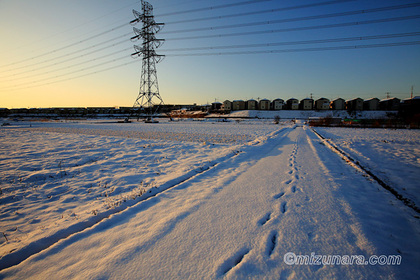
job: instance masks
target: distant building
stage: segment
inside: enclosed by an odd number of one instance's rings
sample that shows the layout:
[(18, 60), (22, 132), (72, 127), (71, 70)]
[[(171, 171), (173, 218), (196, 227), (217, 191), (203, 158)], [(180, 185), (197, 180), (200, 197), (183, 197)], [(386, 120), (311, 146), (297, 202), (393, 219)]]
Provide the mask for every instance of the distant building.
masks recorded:
[(359, 98), (354, 98), (356, 99), (348, 100), (346, 102), (346, 109), (350, 111), (359, 111), (363, 110), (363, 99)]
[(305, 98), (300, 101), (299, 109), (302, 110), (312, 110), (313, 108), (313, 99), (309, 98)]
[(259, 110), (269, 110), (270, 108), (270, 101), (267, 99), (263, 99), (259, 101)]
[(222, 110), (227, 111), (231, 111), (232, 109), (232, 102), (228, 100), (226, 100), (223, 102), (222, 109)]
[(364, 100), (363, 105), (363, 109), (366, 110), (378, 110), (379, 108), (379, 99), (377, 98), (369, 98), (371, 99)]
[(247, 101), (247, 109), (250, 110), (257, 110), (258, 108), (258, 102), (255, 100), (253, 99), (251, 99)]
[(417, 121), (420, 126), (420, 96), (418, 96), (411, 98), (402, 100), (400, 104), (400, 112), (403, 117), (413, 122), (413, 121)]
[(320, 98), (315, 101), (315, 109), (318, 110), (328, 110), (330, 106), (330, 100), (326, 98)]
[(330, 103), (330, 109), (335, 110), (345, 110), (345, 100), (341, 98), (339, 98), (332, 100)]
[(284, 109), (285, 105), (285, 103), (283, 99), (277, 98), (278, 99), (274, 99), (272, 103), (272, 109), (275, 110), (280, 110)]
[(294, 98), (291, 98), (286, 101), (286, 108), (289, 110), (298, 110), (299, 108), (299, 100)]
[(223, 104), (220, 102), (213, 102), (211, 105), (211, 110), (213, 111), (220, 110)]
[(399, 110), (401, 100), (397, 98), (387, 98), (389, 99), (384, 99), (379, 102), (379, 109), (382, 110), (391, 111), (395, 111)]
[(232, 110), (245, 110), (245, 102), (242, 100), (234, 100), (232, 103)]

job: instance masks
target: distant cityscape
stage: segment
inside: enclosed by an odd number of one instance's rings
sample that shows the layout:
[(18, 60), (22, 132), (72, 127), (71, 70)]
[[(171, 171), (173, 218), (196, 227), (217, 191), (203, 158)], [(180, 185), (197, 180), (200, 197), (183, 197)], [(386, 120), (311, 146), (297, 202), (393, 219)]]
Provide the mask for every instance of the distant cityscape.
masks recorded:
[[(298, 99), (292, 98), (285, 100), (278, 98), (273, 100), (265, 99), (256, 100), (252, 99), (248, 100), (226, 100), (222, 102), (214, 102), (210, 104), (201, 105), (193, 104), (163, 104), (159, 105), (158, 113), (170, 115), (173, 112), (177, 112), (200, 111), (204, 113), (212, 113), (227, 114), (233, 111), (248, 110), (314, 110), (318, 111), (333, 110), (362, 111), (373, 111), (377, 110), (407, 112), (411, 115), (420, 113), (420, 96), (415, 97), (402, 100), (398, 98), (389, 98), (381, 100), (377, 98), (372, 98), (364, 100), (360, 98), (355, 98), (350, 100), (346, 100), (339, 98), (332, 100), (325, 98), (320, 98), (315, 100), (311, 98), (305, 98), (299, 101)], [(44, 117), (48, 118), (55, 117), (88, 117), (108, 116), (113, 117), (141, 114), (144, 108), (132, 107), (57, 107), (55, 108), (15, 108), (11, 109), (5, 108), (0, 108), (0, 117)]]

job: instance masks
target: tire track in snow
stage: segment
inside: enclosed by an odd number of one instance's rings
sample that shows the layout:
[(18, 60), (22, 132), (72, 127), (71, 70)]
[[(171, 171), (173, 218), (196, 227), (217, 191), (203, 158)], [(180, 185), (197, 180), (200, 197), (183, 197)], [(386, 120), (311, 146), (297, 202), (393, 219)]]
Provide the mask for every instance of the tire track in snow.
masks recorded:
[(119, 213), (123, 211), (155, 196), (178, 186), (203, 174), (211, 170), (217, 166), (239, 155), (241, 152), (234, 152), (209, 163), (205, 166), (200, 167), (190, 171), (177, 178), (171, 180), (156, 188), (150, 190), (137, 199), (135, 200), (128, 201), (112, 209), (94, 216), (87, 220), (82, 221), (71, 226), (58, 231), (52, 235), (48, 236), (29, 244), (2, 257), (0, 264), (0, 270), (17, 265), (33, 255), (34, 255), (52, 246), (60, 241), (94, 226), (109, 218), (111, 216)]
[(420, 213), (420, 208), (416, 206), (414, 202), (410, 199), (405, 197), (399, 193), (396, 189), (387, 184), (366, 167), (364, 166), (358, 161), (352, 158), (349, 154), (345, 152), (341, 149), (330, 139), (328, 139), (323, 136), (314, 129), (312, 127), (312, 130), (323, 142), (330, 150), (339, 155), (351, 166), (358, 170), (363, 172), (369, 177), (375, 181), (385, 189), (395, 196), (398, 200), (402, 201), (405, 205), (411, 208), (418, 213)]
[[(179, 177), (169, 181), (157, 188), (154, 188), (143, 195), (137, 200), (130, 201), (125, 203), (99, 215), (95, 216), (88, 220), (85, 220), (57, 232), (51, 236), (48, 236), (29, 244), (22, 248), (2, 257), (0, 264), (0, 271), (2, 270), (19, 264), (30, 257), (47, 249), (61, 241), (93, 227), (99, 224), (110, 217), (137, 205), (171, 189), (178, 187), (187, 182), (205, 174), (209, 171), (222, 164), (225, 163), (243, 153), (243, 152), (234, 150), (232, 153), (208, 163), (206, 166), (195, 169)], [(251, 148), (254, 146), (267, 144), (267, 138), (282, 138), (292, 131), (295, 127), (290, 128), (286, 127), (275, 131), (271, 133), (264, 139), (256, 139), (244, 145), (243, 147), (247, 146)], [(270, 148), (273, 143), (271, 142), (267, 148)]]

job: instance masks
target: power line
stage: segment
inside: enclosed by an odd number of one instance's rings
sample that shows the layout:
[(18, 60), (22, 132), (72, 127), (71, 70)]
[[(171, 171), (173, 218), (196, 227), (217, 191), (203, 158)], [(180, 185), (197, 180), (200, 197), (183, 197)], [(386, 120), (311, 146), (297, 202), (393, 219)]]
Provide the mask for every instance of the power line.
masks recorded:
[[(7, 67), (11, 66), (39, 58), (52, 54), (56, 53), (63, 50), (80, 44), (88, 41), (116, 30), (128, 25), (130, 23), (128, 22), (117, 26), (97, 34), (70, 44), (64, 46), (59, 48), (54, 49), (50, 51), (25, 59), (14, 62), (7, 64), (1, 66), (3, 67)], [(176, 12), (160, 15), (163, 16), (172, 15), (183, 14), (202, 11), (209, 10), (215, 10), (230, 7), (245, 5), (271, 1), (273, 0), (253, 0), (251, 1), (247, 1), (236, 3), (228, 4), (217, 6), (213, 6), (202, 8), (190, 10)], [(105, 15), (91, 21), (94, 21), (107, 15)], [(136, 1), (137, 4), (140, 1)], [(69, 29), (71, 30), (75, 28)], [(123, 8), (119, 9), (120, 10)]]
[[(286, 53), (297, 52), (306, 52), (323, 51), (346, 50), (366, 49), (371, 48), (395, 47), (400, 46), (406, 46), (419, 45), (420, 41), (411, 41), (409, 42), (387, 43), (380, 44), (360, 45), (326, 47), (295, 49), (272, 50), (258, 51), (227, 52), (207, 53), (183, 54), (178, 54), (166, 55), (171, 57), (184, 56), (208, 56), (231, 55), (241, 55), (264, 54)], [(43, 86), (75, 79), (80, 78), (99, 73), (111, 70), (135, 63), (137, 61), (132, 61), (107, 68), (98, 70), (88, 73), (47, 83), (42, 84), (23, 87), (13, 88), (7, 91), (12, 91), (31, 88)]]
[[(234, 36), (242, 36), (269, 33), (306, 30), (326, 28), (341, 27), (366, 24), (380, 23), (403, 20), (411, 20), (420, 18), (420, 15), (409, 16), (345, 23), (312, 26), (248, 32), (237, 32), (229, 34), (207, 35), (167, 39), (168, 40), (180, 40), (219, 37)], [(367, 48), (388, 47), (408, 45), (415, 45), (417, 41), (411, 42), (395, 42), (369, 45), (347, 46), (342, 46), (323, 48), (290, 49), (288, 50), (271, 50), (253, 51), (231, 52), (203, 53), (181, 54), (174, 54), (168, 56), (194, 56), (217, 55), (255, 54), (291, 52), (316, 51), (322, 51), (346, 49), (357, 48)], [(233, 45), (210, 47), (184, 48), (165, 51), (188, 51), (201, 50), (224, 49), (241, 48), (264, 47), (299, 44), (311, 44), (329, 42), (339, 42), (339, 40), (345, 40), (349, 41), (352, 37), (346, 38), (337, 38), (307, 41), (284, 42), (261, 44)], [(401, 5), (362, 10), (316, 16), (300, 17), (305, 19), (323, 16), (335, 15), (333, 17), (345, 16), (356, 13), (367, 13), (393, 10), (420, 6), (420, 2), (411, 4)], [(121, 57), (64, 74), (29, 83), (30, 84), (42, 83), (49, 80), (63, 77), (103, 66), (126, 58), (127, 57)], [(16, 74), (11, 76), (23, 75), (22, 74), (58, 65), (71, 60), (89, 55), (98, 51), (97, 50), (62, 61), (59, 61), (51, 65), (40, 67)], [(104, 43), (100, 43), (67, 54), (30, 65), (32, 66), (52, 61), (88, 50), (94, 48)], [(77, 66), (104, 58), (95, 58), (72, 65), (64, 68), (60, 68), (60, 70)], [(49, 53), (50, 54), (69, 47), (73, 46), (91, 39), (90, 37), (86, 39), (56, 50)], [(372, 36), (365, 36), (363, 40), (370, 40), (374, 37), (383, 36), (387, 35), (374, 35)], [(405, 36), (418, 36), (413, 33), (400, 33), (400, 37)], [(112, 47), (125, 41), (124, 41), (100, 48), (103, 50)], [(248, 25), (254, 23), (244, 23), (240, 27), (248, 27)], [(107, 32), (106, 31), (91, 37), (93, 38), (97, 37)], [(352, 0), (343, 0), (341, 1), (327, 1), (330, 2), (344, 2)], [(297, 21), (298, 17), (294, 19), (285, 19), (288, 21)], [(91, 73), (96, 73), (106, 71), (101, 69)], [(127, 36), (128, 34), (111, 39), (112, 40)], [(34, 59), (48, 54), (46, 53), (30, 59)], [(48, 72), (35, 75), (36, 76), (53, 72), (48, 70)], [(119, 52), (115, 52), (104, 57), (106, 57), (114, 55)], [(15, 68), (14, 70), (29, 67), (27, 66)], [(256, 1), (239, 2), (242, 3), (248, 3)], [(284, 9), (288, 9), (292, 7), (285, 7)], [(27, 83), (19, 86), (28, 85)], [(322, 2), (317, 4), (328, 3)], [(376, 39), (384, 39), (382, 38), (373, 38)], [(114, 27), (112, 30), (118, 29)], [(125, 48), (123, 51), (129, 50)], [(126, 63), (122, 65), (132, 64)], [(113, 69), (111, 67), (106, 69)], [(218, 28), (218, 26), (212, 28)]]
[[(94, 65), (77, 70), (67, 73), (54, 76), (38, 80), (21, 84), (18, 86), (24, 86), (38, 83), (42, 83), (42, 82), (59, 78), (74, 74), (88, 70), (108, 64), (121, 60), (125, 59), (129, 59), (128, 58), (125, 54), (125, 56), (117, 58), (107, 61)], [(103, 72), (100, 70), (99, 70), (99, 71)]]
[(208, 56), (231, 55), (240, 55), (263, 54), (287, 53), (294, 52), (306, 52), (323, 51), (346, 50), (359, 49), (378, 48), (389, 47), (406, 46), (419, 45), (420, 41), (410, 41), (406, 42), (386, 43), (379, 44), (361, 45), (340, 46), (328, 47), (305, 48), (299, 49), (292, 49), (272, 50), (250, 51), (223, 52), (205, 53), (198, 53), (178, 54), (166, 55), (170, 57), (195, 56)]
[(162, 17), (176, 15), (191, 13), (206, 11), (212, 11), (220, 9), (247, 5), (251, 4), (255, 4), (263, 2), (268, 2), (273, 0), (251, 0), (249, 1), (244, 1), (236, 3), (226, 4), (201, 8), (192, 9), (183, 11), (172, 12), (164, 14), (156, 15), (156, 17)]
[[(329, 1), (311, 4), (280, 8), (276, 9), (266, 10), (254, 12), (251, 14), (272, 12), (289, 10), (305, 8), (317, 6), (321, 6), (352, 1), (356, 0), (335, 0), (333, 1)], [(111, 29), (94, 36), (66, 46), (31, 58), (30, 61), (37, 58), (42, 57), (48, 54), (52, 54), (67, 48), (80, 44), (89, 40), (92, 38), (98, 37), (98, 35), (104, 34), (115, 30), (124, 26), (126, 25), (124, 24)], [(78, 50), (73, 52), (54, 58), (44, 61), (18, 67), (6, 70), (8, 72), (37, 65), (52, 61), (60, 58), (69, 56), (76, 53), (81, 52)], [(237, 16), (242, 16), (249, 15), (252, 13), (243, 13), (241, 14), (236, 14), (223, 16), (219, 17), (214, 18), (221, 18)], [(104, 43), (100, 43), (88, 47), (82, 50), (83, 51), (93, 48)], [(118, 37), (108, 40), (108, 42), (117, 39), (128, 36), (129, 33)], [(245, 2), (236, 3), (241, 5), (250, 3), (250, 0)], [(18, 64), (24, 61), (19, 61), (5, 66), (11, 66), (9, 65)], [(216, 7), (208, 7), (204, 9), (213, 9)], [(201, 19), (196, 19), (194, 20), (188, 20), (190, 21), (203, 20)], [(227, 5), (221, 5), (224, 7)], [(205, 20), (210, 18), (204, 18)], [(14, 74), (10, 76), (15, 76)]]
[[(278, 49), (254, 51), (217, 52), (172, 54), (166, 55), (170, 57), (203, 56), (214, 56), (237, 55), (269, 54), (274, 54), (298, 52), (332, 51), (343, 50), (350, 50), (374, 48), (420, 45), (420, 41), (408, 41), (404, 42), (397, 42), (373, 44), (361, 45), (334, 46), (328, 47), (321, 47), (282, 49)], [(43, 83), (42, 82), (59, 78), (85, 71), (90, 69), (108, 64), (120, 60), (128, 58), (125, 56), (120, 58), (115, 59), (98, 64), (68, 73), (36, 81), (23, 84), (18, 87), (11, 87), (11, 90), (16, 90), (29, 88), (42, 86), (69, 80), (107, 71), (113, 69), (126, 65), (134, 63), (134, 61), (103, 69), (69, 78), (62, 79), (58, 81)], [(366, 36), (365, 40), (369, 40), (374, 38), (379, 40), (383, 37), (394, 37), (403, 36), (403, 34), (388, 34), (384, 35)], [(420, 32), (414, 32), (418, 35), (412, 34), (408, 36), (416, 36), (420, 35)], [(332, 39), (336, 41), (340, 39)], [(283, 42), (286, 43), (293, 43), (291, 42)], [(41, 83), (37, 85), (32, 84)]]
[[(5, 72), (9, 72), (21, 69), (25, 69), (32, 66), (38, 66), (38, 67), (31, 69), (15, 74), (2, 77), (11, 77), (19, 75), (23, 73), (33, 72), (34, 71), (47, 68), (61, 64), (79, 58), (110, 48), (118, 45), (127, 42), (127, 40), (123, 40), (118, 42), (92, 51), (87, 53), (80, 53), (104, 44), (106, 42), (102, 42), (85, 48), (81, 50), (80, 49), (63, 55), (46, 60), (19, 67), (8, 70)], [(77, 56), (48, 65), (40, 66), (38, 65), (53, 61), (70, 56), (75, 54), (79, 54)], [(105, 41), (108, 42), (113, 41), (122, 37), (127, 37), (130, 33), (124, 35)]]
[[(60, 32), (43, 38), (34, 42), (34, 43), (44, 41), (48, 39), (52, 38), (58, 35), (60, 35), (79, 28), (82, 27), (86, 28), (86, 25), (113, 14), (121, 10), (125, 9), (130, 6), (131, 6), (140, 2), (140, 0), (138, 0), (134, 2), (134, 3), (126, 5), (116, 10), (114, 10), (106, 14), (100, 16), (91, 20), (87, 21), (72, 27), (61, 31)], [(22, 46), (14, 49), (18, 49), (26, 47), (27, 46)], [(4, 65), (7, 66), (9, 65)]]
[(278, 46), (293, 45), (312, 44), (331, 43), (335, 43), (352, 41), (375, 40), (381, 39), (400, 38), (405, 37), (420, 36), (420, 32), (411, 32), (407, 33), (400, 33), (388, 34), (365, 36), (359, 36), (340, 38), (321, 39), (315, 40), (294, 41), (284, 42), (267, 43), (253, 44), (235, 45), (215, 46), (200, 47), (186, 48), (166, 49), (162, 49), (163, 52), (189, 51), (208, 50), (224, 49), (247, 48), (267, 47)]
[(336, 0), (332, 1), (329, 1), (316, 3), (299, 5), (273, 9), (269, 9), (249, 12), (232, 14), (220, 16), (203, 17), (192, 19), (185, 19), (177, 21), (167, 22), (165, 24), (172, 24), (187, 23), (200, 21), (217, 20), (238, 17), (262, 14), (272, 13), (306, 8), (323, 6), (342, 3), (347, 2), (352, 2), (357, 0)]
[(326, 14), (311, 16), (300, 17), (285, 19), (276, 20), (262, 21), (247, 23), (236, 24), (215, 26), (208, 27), (179, 30), (172, 31), (162, 32), (162, 34), (187, 33), (189, 32), (208, 31), (223, 29), (238, 28), (254, 26), (267, 25), (282, 23), (291, 22), (301, 21), (330, 18), (355, 15), (388, 11), (411, 8), (420, 6), (420, 3), (413, 3), (409, 4), (392, 6), (383, 7), (379, 8), (367, 9), (352, 11)]
[[(286, 53), (297, 52), (305, 52), (324, 51), (347, 50), (365, 49), (372, 48), (395, 47), (402, 46), (406, 46), (419, 45), (420, 41), (413, 41), (409, 42), (389, 43), (382, 44), (360, 45), (329, 47), (310, 48), (300, 49), (269, 50), (263, 51), (253, 51), (231, 52), (206, 53), (186, 54), (179, 54), (167, 55), (171, 57), (184, 56), (207, 56), (230, 55), (241, 55), (264, 54)], [(67, 81), (88, 76), (99, 73), (104, 72), (125, 66), (131, 64), (138, 62), (136, 61), (132, 61), (107, 68), (98, 70), (84, 74), (73, 77), (63, 79), (42, 84), (29, 86), (25, 87), (13, 88), (7, 91), (12, 91), (31, 88), (43, 86), (58, 83)]]
[(123, 24), (113, 28), (100, 33), (92, 36), (88, 38), (74, 42), (63, 47), (55, 49), (51, 51), (43, 53), (39, 55), (35, 56), (25, 59), (8, 64), (2, 66), (2, 67), (6, 67), (11, 66), (32, 60), (42, 57), (52, 54), (56, 53), (65, 49), (75, 46), (106, 34), (113, 31), (128, 25), (127, 24), (126, 22), (125, 24)]
[[(192, 51), (209, 50), (224, 49), (247, 48), (269, 47), (278, 46), (296, 45), (311, 44), (334, 43), (356, 41), (386, 39), (407, 37), (420, 36), (420, 32), (409, 32), (407, 33), (399, 33), (387, 34), (364, 36), (359, 36), (340, 38), (319, 39), (315, 40), (294, 41), (284, 42), (275, 42), (255, 44), (236, 45), (214, 46), (187, 48), (162, 49), (163, 52)], [(5, 81), (10, 81), (22, 79), (31, 78), (37, 76), (48, 74), (54, 72), (71, 68), (109, 57), (122, 52), (127, 51), (132, 48), (128, 48), (116, 51), (112, 53), (99, 57), (92, 58), (92, 59), (49, 71), (35, 74), (35, 75), (17, 78)], [(76, 71), (81, 72), (87, 69), (81, 69)], [(89, 68), (96, 67), (97, 66), (92, 66)], [(111, 60), (112, 63), (116, 60)], [(34, 69), (29, 72), (35, 71)]]
[[(285, 42), (277, 43), (255, 44), (251, 44), (238, 46), (232, 45), (227, 46), (205, 47), (189, 48), (167, 49), (166, 52), (181, 51), (220, 49), (253, 47), (262, 46), (285, 45), (307, 44), (338, 41), (343, 40), (349, 40), (352, 38), (362, 39), (375, 38), (382, 36), (416, 36), (417, 32), (413, 32), (411, 33), (405, 33), (390, 35), (379, 35), (360, 37), (343, 38), (305, 41)], [(420, 14), (418, 16), (383, 19), (368, 21), (344, 23), (339, 24), (315, 26), (292, 28), (277, 30), (272, 30), (264, 31), (268, 33), (305, 30), (312, 29), (328, 28), (368, 24), (386, 22), (398, 20), (403, 20), (416, 19), (420, 18)], [(19, 73), (11, 76), (16, 76), (28, 73), (58, 65), (96, 52), (96, 50), (88, 53), (62, 61), (44, 67), (40, 67)], [(206, 36), (200, 36), (200, 38), (204, 37), (223, 36), (240, 36), (257, 34), (261, 32), (248, 32), (244, 33), (225, 34)], [(59, 69), (60, 70), (88, 63), (100, 59), (98, 58), (93, 58), (93, 59)], [(129, 49), (129, 48), (104, 56), (108, 57), (117, 53), (125, 51)], [(125, 40), (118, 43), (105, 47), (100, 50), (109, 48), (122, 42), (125, 42)], [(43, 72), (42, 74), (49, 73), (53, 71)], [(168, 39), (171, 40), (175, 40), (178, 38)], [(183, 39), (182, 37), (177, 39)], [(22, 78), (16, 78), (21, 80)]]
[[(263, 24), (272, 24), (282, 22), (297, 21), (318, 18), (345, 16), (345, 15), (354, 14), (375, 12), (414, 7), (420, 5), (420, 3), (411, 3), (413, 4), (408, 4), (371, 9), (340, 13), (304, 17), (271, 21), (248, 23), (236, 25), (208, 27), (206, 28), (174, 31), (165, 33), (174, 33), (189, 32), (201, 30), (211, 30), (240, 27), (246, 27)], [(292, 28), (281, 30), (276, 30), (252, 32), (237, 33), (226, 35), (222, 34), (216, 35), (207, 35), (179, 38), (169, 38), (168, 40), (196, 39), (205, 38), (233, 36), (239, 36), (269, 33), (291, 31), (315, 29), (314, 27), (310, 28)], [(78, 41), (63, 47), (34, 57), (9, 64), (9, 66), (21, 63), (29, 60), (33, 60), (47, 55), (55, 53), (74, 46), (90, 40), (127, 25), (125, 24), (113, 28), (86, 39)], [(6, 70), (8, 72), (17, 70), (41, 64), (82, 52), (96, 47), (104, 43), (102, 43), (91, 45), (81, 50), (77, 50), (60, 56), (43, 61)], [(354, 0), (339, 0), (337, 1), (329, 1), (309, 5), (326, 5), (327, 3), (352, 1)], [(106, 41), (112, 41), (126, 36), (132, 33), (128, 33)], [(302, 6), (286, 7), (281, 9), (289, 9), (303, 7), (307, 5), (300, 5)], [(339, 27), (339, 25), (331, 25), (331, 27)], [(406, 17), (405, 20), (414, 18), (412, 17)], [(364, 24), (366, 23), (360, 22), (357, 24)], [(240, 3), (249, 3), (249, 1)], [(350, 24), (346, 24), (345, 26), (350, 26)], [(326, 24), (323, 28), (327, 28)], [(113, 44), (109, 47), (115, 46)], [(214, 7), (208, 7), (209, 9)]]
[(312, 26), (298, 27), (287, 28), (267, 30), (257, 31), (238, 32), (232, 33), (218, 34), (206, 35), (202, 35), (182, 37), (166, 38), (165, 41), (180, 40), (204, 39), (213, 38), (217, 38), (239, 36), (244, 36), (255, 35), (270, 34), (284, 32), (289, 32), (311, 30), (331, 28), (346, 27), (362, 25), (367, 25), (371, 24), (391, 22), (398, 21), (412, 20), (419, 19), (420, 15), (414, 15), (412, 16), (408, 16), (389, 18), (373, 20), (357, 21), (342, 23), (332, 24), (328, 24)]
[[(114, 52), (106, 55), (102, 55), (99, 57), (97, 57), (87, 60), (74, 64), (65, 66), (60, 68), (34, 74), (35, 75), (21, 77), (5, 80), (3, 81), (7, 82), (24, 79), (47, 74), (59, 71), (64, 70), (92, 62), (106, 58), (129, 50), (132, 49), (131, 47), (120, 50)], [(17, 75), (33, 72), (40, 70), (41, 69), (33, 69), (20, 73)], [(48, 68), (52, 66), (58, 65), (64, 63), (64, 62), (60, 62), (53, 65), (49, 65), (48, 67), (44, 67), (44, 68)], [(74, 59), (72, 59), (65, 61), (66, 62)]]
[(59, 80), (41, 84), (37, 85), (28, 86), (24, 87), (13, 88), (8, 90), (9, 91), (14, 91), (19, 90), (32, 88), (44, 86), (67, 81), (85, 77), (88, 76), (104, 72), (119, 68), (125, 66), (135, 63), (137, 63), (137, 61), (133, 61), (129, 62), (113, 66), (103, 69), (98, 70), (84, 74), (72, 77)]

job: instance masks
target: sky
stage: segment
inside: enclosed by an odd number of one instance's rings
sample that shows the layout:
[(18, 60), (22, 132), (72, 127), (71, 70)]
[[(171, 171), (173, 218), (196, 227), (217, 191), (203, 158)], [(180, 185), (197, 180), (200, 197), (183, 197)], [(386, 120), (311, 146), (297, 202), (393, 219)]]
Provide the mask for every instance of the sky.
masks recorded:
[[(320, 97), (349, 99), (359, 97), (366, 99), (374, 97), (381, 99), (388, 97), (409, 98), (412, 86), (416, 95), (420, 95), (420, 6), (418, 2), (406, 0), (341, 0), (337, 1), (249, 0), (149, 0), (154, 8), (155, 21), (166, 25), (155, 37), (166, 41), (155, 52), (166, 57), (156, 65), (160, 94), (166, 104), (206, 104), (214, 101), (260, 99)], [(134, 44), (141, 45), (141, 41), (132, 42), (133, 26), (128, 23), (134, 19), (133, 9), (141, 11), (141, 1), (129, 0), (0, 0), (0, 108), (88, 107), (132, 106), (139, 92), (142, 58), (131, 58)], [(141, 28), (141, 22), (133, 27)]]

